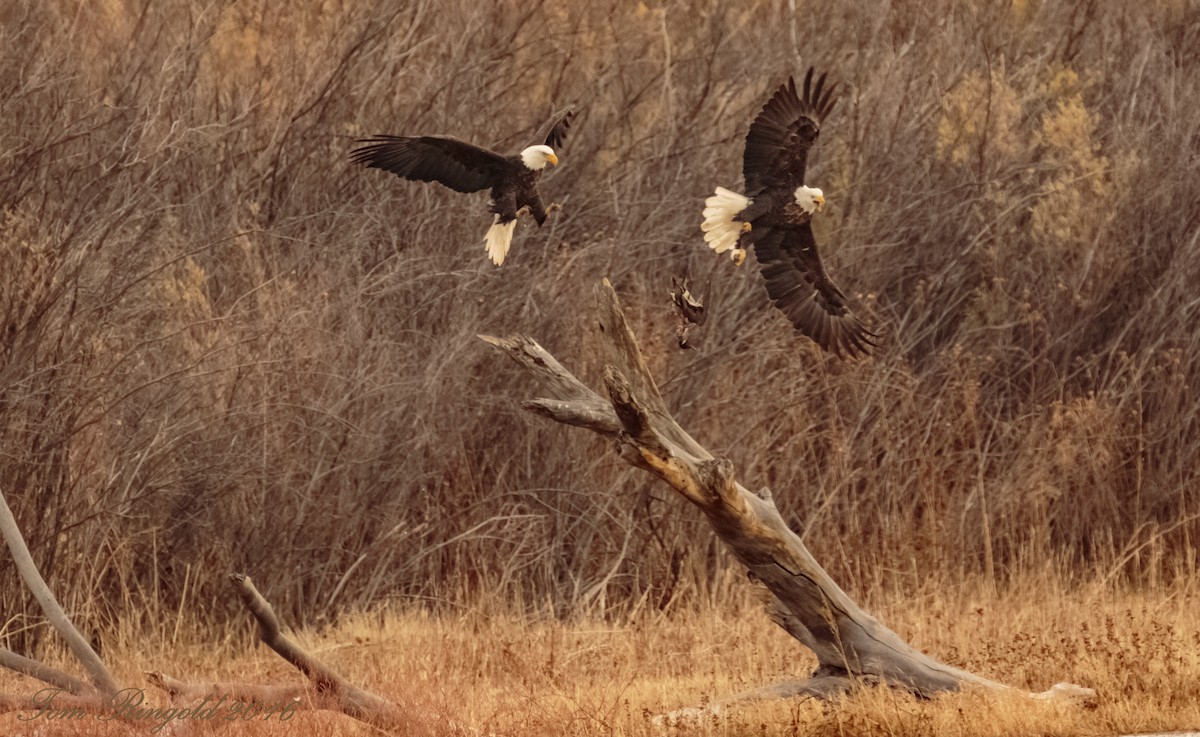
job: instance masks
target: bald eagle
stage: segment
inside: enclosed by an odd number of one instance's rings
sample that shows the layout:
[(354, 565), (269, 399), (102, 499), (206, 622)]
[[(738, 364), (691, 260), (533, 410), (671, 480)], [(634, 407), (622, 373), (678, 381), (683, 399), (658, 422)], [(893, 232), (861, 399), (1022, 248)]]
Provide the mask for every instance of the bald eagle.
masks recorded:
[(463, 194), (490, 188), (493, 223), (485, 235), (485, 249), (491, 261), (498, 266), (503, 263), (508, 252), (518, 217), (525, 213), (531, 214), (540, 227), (558, 204), (544, 207), (536, 187), (546, 164), (559, 164), (555, 149), (562, 146), (574, 112), (568, 110), (556, 117), (543, 143), (527, 147), (515, 155), (507, 156), (450, 136), (436, 135), (406, 137), (381, 135), (359, 140), (362, 145), (351, 152), (351, 161), (367, 167), (381, 169), (413, 181), (437, 182)]
[(746, 256), (745, 247), (753, 245), (770, 300), (787, 316), (796, 330), (838, 356), (866, 354), (874, 344), (874, 335), (850, 310), (847, 297), (830, 278), (821, 263), (810, 221), (826, 205), (822, 190), (805, 184), (806, 155), (819, 134), (821, 124), (836, 103), (836, 84), (826, 88), (824, 73), (813, 83), (814, 70), (810, 67), (804, 79), (802, 96), (798, 94), (794, 77), (779, 87), (752, 123), (746, 138), (743, 165), (746, 195), (719, 187), (706, 201), (701, 228), (708, 245), (718, 253), (728, 252), (739, 266)]

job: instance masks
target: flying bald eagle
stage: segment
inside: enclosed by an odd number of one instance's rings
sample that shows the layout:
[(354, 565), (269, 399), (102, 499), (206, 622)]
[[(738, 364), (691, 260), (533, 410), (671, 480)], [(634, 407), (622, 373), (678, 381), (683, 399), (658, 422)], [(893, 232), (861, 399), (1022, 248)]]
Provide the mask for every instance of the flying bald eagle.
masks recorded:
[(865, 354), (874, 346), (874, 335), (850, 310), (847, 297), (829, 277), (821, 262), (810, 221), (826, 205), (822, 190), (805, 185), (806, 155), (819, 134), (820, 126), (835, 104), (836, 83), (826, 89), (824, 73), (813, 83), (814, 69), (808, 69), (800, 97), (793, 77), (778, 88), (754, 120), (747, 135), (743, 163), (746, 195), (719, 187), (706, 201), (701, 228), (706, 242), (718, 253), (728, 252), (739, 266), (746, 256), (745, 247), (753, 245), (770, 299), (790, 320), (795, 329), (839, 356)]
[(485, 247), (490, 260), (499, 267), (508, 253), (518, 216), (530, 213), (540, 227), (549, 213), (559, 208), (556, 202), (545, 208), (540, 198), (537, 185), (546, 164), (559, 164), (555, 149), (562, 145), (574, 113), (568, 109), (553, 123), (543, 144), (529, 146), (515, 155), (508, 156), (447, 136), (438, 135), (407, 137), (380, 135), (357, 141), (363, 145), (351, 151), (351, 161), (367, 167), (378, 168), (412, 181), (437, 182), (459, 192), (470, 193), (490, 188), (493, 223), (485, 235)]

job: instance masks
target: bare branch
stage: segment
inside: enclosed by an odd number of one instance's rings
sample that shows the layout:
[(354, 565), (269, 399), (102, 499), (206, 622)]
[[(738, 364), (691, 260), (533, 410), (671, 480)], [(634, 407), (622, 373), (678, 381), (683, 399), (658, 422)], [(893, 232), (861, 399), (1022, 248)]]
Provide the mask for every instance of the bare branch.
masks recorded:
[(537, 399), (524, 401), (522, 406), (529, 411), (564, 424), (587, 428), (604, 435), (616, 435), (621, 429), (610, 403), (599, 400), (594, 404), (585, 400), (571, 401), (548, 399)]
[[(93, 689), (91, 694), (83, 695), (72, 694), (56, 688), (46, 688), (30, 696), (15, 697), (0, 693), (0, 714), (16, 711), (39, 713), (44, 709), (66, 712), (79, 712), (90, 714), (112, 714), (112, 706), (109, 698), (101, 695)], [(122, 715), (116, 715), (122, 721), (127, 721)]]
[(76, 695), (95, 696), (98, 692), (93, 686), (59, 670), (30, 659), (6, 649), (0, 648), (0, 666), (31, 677)]
[(14, 516), (0, 490), (0, 530), (13, 556), (18, 572), (43, 610), (51, 624), (65, 640), (73, 653), (89, 673), (92, 681), (102, 694), (110, 696), (121, 689), (104, 664), (85, 638), (80, 634), (57, 601), (42, 577), (18, 527)]
[(246, 703), (255, 702), (267, 704), (281, 704), (287, 702), (294, 702), (301, 707), (307, 704), (312, 708), (327, 708), (308, 703), (309, 691), (301, 684), (197, 683), (184, 683), (164, 673), (155, 671), (146, 673), (147, 681), (152, 685), (166, 692), (176, 701), (186, 702), (200, 699), (206, 696), (217, 698), (224, 696)]
[(590, 397), (602, 403), (602, 398), (581, 382), (561, 365), (553, 356), (534, 340), (525, 336), (514, 336), (507, 339), (484, 335), (478, 335), (480, 339), (505, 351), (509, 356), (523, 367), (540, 378), (555, 398), (582, 400)]
[(283, 634), (278, 620), (271, 606), (256, 589), (250, 577), (243, 574), (232, 574), (229, 579), (234, 583), (239, 597), (258, 623), (262, 642), (306, 675), (312, 683), (318, 696), (330, 698), (338, 710), (355, 719), (386, 729), (419, 727), (418, 721), (394, 703), (352, 684), (305, 651)]

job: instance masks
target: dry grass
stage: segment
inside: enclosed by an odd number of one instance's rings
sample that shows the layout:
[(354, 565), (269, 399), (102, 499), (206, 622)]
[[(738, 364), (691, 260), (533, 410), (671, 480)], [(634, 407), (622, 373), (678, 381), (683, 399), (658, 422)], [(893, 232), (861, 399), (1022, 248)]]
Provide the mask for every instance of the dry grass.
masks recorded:
[[(745, 598), (743, 605), (674, 616), (646, 614), (618, 623), (587, 620), (568, 624), (553, 619), (469, 612), (439, 619), (422, 612), (383, 612), (354, 616), (321, 633), (301, 632), (297, 638), (347, 676), (402, 703), (415, 705), (437, 723), (457, 722), (484, 733), (503, 735), (660, 735), (652, 715), (711, 702), (763, 684), (804, 675), (814, 663)], [(1082, 591), (1045, 601), (1024, 594), (995, 597), (974, 589), (891, 602), (885, 609), (897, 612), (888, 624), (937, 655), (1019, 687), (1040, 690), (1061, 679), (1097, 688), (1100, 704), (1092, 710), (1033, 702), (1019, 696), (959, 695), (922, 703), (895, 692), (868, 690), (828, 706), (809, 700), (742, 704), (690, 725), (681, 733), (723, 735), (1096, 735), (1194, 728), (1200, 724), (1200, 626), (1193, 613), (1199, 603), (1193, 594), (1118, 596)], [(301, 678), (265, 648), (248, 649), (245, 630), (230, 642), (177, 646), (130, 636), (129, 649), (112, 652), (126, 684), (139, 684), (142, 670), (162, 669), (167, 657), (175, 674), (198, 679), (297, 680)], [(370, 731), (341, 716), (300, 711), (289, 724), (236, 725), (237, 734), (271, 735), (291, 733), (366, 734)], [(45, 734), (145, 734), (147, 725), (106, 730), (89, 722)], [(32, 687), (5, 676), (0, 690), (19, 693)], [(11, 714), (0, 719), (0, 727), (10, 734), (20, 725)], [(147, 697), (161, 704), (161, 695), (150, 690)]]

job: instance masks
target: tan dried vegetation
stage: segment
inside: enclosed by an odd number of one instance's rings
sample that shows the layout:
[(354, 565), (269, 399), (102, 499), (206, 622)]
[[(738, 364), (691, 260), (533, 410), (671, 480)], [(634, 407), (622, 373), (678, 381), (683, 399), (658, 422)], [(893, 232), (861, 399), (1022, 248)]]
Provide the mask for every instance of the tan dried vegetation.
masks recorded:
[[(473, 336), (526, 332), (594, 379), (587, 294), (602, 275), (616, 284), (680, 421), (710, 449), (730, 456), (746, 486), (768, 485), (835, 579), (900, 632), (945, 659), (1022, 687), (1069, 679), (1101, 691), (1098, 711), (1064, 715), (966, 700), (924, 705), (877, 693), (831, 710), (807, 702), (753, 707), (702, 734), (1084, 734), (1196, 725), (1198, 633), (1187, 613), (1197, 597), (1200, 313), (1200, 17), (1187, 1), (594, 3), (351, 2), (9, 0), (0, 12), (0, 480), (48, 581), (110, 659), (134, 673), (195, 642), (223, 643), (176, 660), (203, 672), (282, 672), (283, 665), (240, 655), (250, 633), (222, 581), (229, 570), (247, 570), (291, 622), (324, 627), (338, 667), (402, 701), (412, 690), (455, 719), (508, 734), (645, 734), (644, 715), (804, 671), (804, 657), (747, 604), (744, 584), (699, 517), (584, 434), (566, 434), (520, 412), (526, 381)], [(831, 202), (818, 230), (831, 270), (859, 299), (884, 337), (874, 359), (848, 364), (818, 353), (769, 308), (752, 263), (740, 271), (704, 250), (698, 233), (700, 203), (714, 185), (737, 186), (744, 129), (770, 87), (814, 62), (848, 86), (815, 151), (810, 176)], [(527, 142), (552, 111), (572, 101), (581, 111), (559, 168), (542, 188), (566, 207), (542, 229), (520, 227), (510, 261), (497, 270), (482, 257), (483, 201), (350, 168), (345, 158), (355, 136), (440, 131), (509, 150)], [(0, 566), (0, 642), (28, 654), (55, 648), (10, 566)], [(691, 352), (677, 351), (666, 294), (671, 276), (687, 274), (712, 311)], [(370, 626), (359, 612), (384, 603), (395, 613)]]

